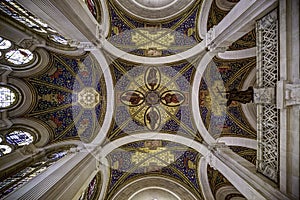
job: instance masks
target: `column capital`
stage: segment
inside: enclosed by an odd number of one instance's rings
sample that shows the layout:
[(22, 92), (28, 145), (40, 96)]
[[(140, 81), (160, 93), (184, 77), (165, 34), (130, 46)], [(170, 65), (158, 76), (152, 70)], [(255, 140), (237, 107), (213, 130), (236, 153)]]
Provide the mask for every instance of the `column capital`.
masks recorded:
[(46, 46), (46, 42), (45, 40), (41, 38), (31, 37), (32, 38), (27, 38), (22, 40), (19, 45), (24, 48), (31, 50), (29, 51), (33, 51), (38, 47), (42, 47), (40, 46), (44, 47)]
[(277, 105), (280, 110), (289, 106), (299, 106), (300, 104), (300, 80), (296, 82), (292, 83), (289, 83), (283, 80), (277, 82)]
[(215, 156), (217, 155), (215, 154), (220, 154), (220, 153), (231, 149), (224, 143), (222, 142), (216, 142), (218, 143), (213, 143), (209, 145), (208, 146), (209, 152), (210, 150), (209, 154), (207, 154), (204, 158), (211, 167), (215, 170), (217, 169)]
[(268, 28), (269, 27), (275, 22), (276, 22), (278, 18), (277, 15), (277, 9), (274, 10), (270, 13), (261, 19), (259, 20), (257, 28), (259, 29), (259, 30)]

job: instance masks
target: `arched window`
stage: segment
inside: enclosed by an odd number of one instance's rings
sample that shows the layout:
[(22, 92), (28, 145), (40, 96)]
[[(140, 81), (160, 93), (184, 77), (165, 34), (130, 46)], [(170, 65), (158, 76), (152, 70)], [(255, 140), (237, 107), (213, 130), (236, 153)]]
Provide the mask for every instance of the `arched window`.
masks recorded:
[(6, 141), (11, 144), (14, 145), (21, 146), (28, 145), (34, 141), (34, 137), (28, 132), (21, 130), (16, 130), (6, 135)]
[(34, 56), (33, 55), (29, 50), (25, 49), (15, 49), (17, 50), (12, 50), (6, 53), (5, 58), (10, 62), (16, 65), (20, 65), (25, 64), (29, 62), (33, 59)]
[(12, 45), (12, 44), (9, 40), (3, 39), (1, 36), (0, 38), (0, 49), (3, 49), (1, 50), (6, 49), (7, 49), (11, 47)]
[(88, 186), (84, 191), (80, 197), (79, 200), (89, 200), (98, 199), (98, 198), (100, 191), (98, 187), (97, 186), (99, 183), (100, 185), (101, 176), (100, 171), (90, 182)]
[[(29, 166), (21, 170), (17, 173), (3, 180), (0, 179), (0, 199), (2, 199), (9, 194), (19, 188), (26, 183), (35, 177), (43, 172), (52, 165), (62, 158), (68, 154), (68, 150), (59, 150), (59, 151), (48, 153), (49, 154), (45, 157), (40, 159), (41, 160), (36, 161)], [(2, 148), (1, 146), (7, 146), (5, 145), (0, 145), (0, 149)]]
[(68, 43), (68, 42), (63, 36), (59, 35), (52, 34), (48, 36), (49, 39), (55, 42), (63, 45), (67, 45)]
[(0, 59), (0, 62), (6, 65), (8, 65), (12, 68), (23, 69), (30, 67), (34, 64), (35, 59), (37, 56), (30, 51), (31, 50), (21, 48), (17, 45), (7, 39), (0, 37), (0, 57), (2, 56), (3, 59)]
[[(68, 45), (68, 43), (66, 39), (55, 30), (42, 20), (37, 17), (28, 11), (22, 6), (16, 2), (12, 0), (6, 1), (1, 1), (0, 8), (0, 12), (2, 12), (1, 14), (7, 15), (17, 22), (22, 24), (31, 30), (39, 34), (45, 38), (48, 38), (57, 43), (63, 45)], [(60, 40), (52, 39), (49, 37), (54, 37), (55, 38), (57, 36), (61, 38)]]
[(12, 150), (12, 148), (10, 146), (6, 145), (4, 145), (0, 144), (0, 157), (2, 157), (4, 155), (9, 154)]
[(12, 89), (8, 87), (4, 86), (0, 86), (0, 109), (3, 108), (9, 108), (16, 104), (17, 102), (18, 96), (16, 92)]

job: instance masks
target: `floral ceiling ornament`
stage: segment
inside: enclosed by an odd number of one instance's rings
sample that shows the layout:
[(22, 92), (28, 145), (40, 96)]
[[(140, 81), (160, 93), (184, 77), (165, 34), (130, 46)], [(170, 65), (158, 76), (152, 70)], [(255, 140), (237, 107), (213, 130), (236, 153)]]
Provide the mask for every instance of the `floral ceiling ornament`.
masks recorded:
[(171, 90), (168, 89), (166, 84), (162, 83), (162, 79), (160, 71), (157, 67), (149, 67), (144, 74), (144, 84), (146, 84), (139, 89), (142, 91), (136, 90), (127, 90), (120, 95), (120, 101), (125, 105), (132, 107), (143, 106), (147, 107), (141, 111), (144, 112), (144, 125), (150, 130), (157, 130), (161, 126), (162, 122), (162, 112), (168, 112), (163, 107), (163, 105), (169, 107), (177, 107), (181, 105), (185, 100), (185, 96), (180, 91), (171, 89)]
[(79, 104), (83, 106), (85, 108), (93, 108), (99, 103), (100, 99), (99, 93), (93, 88), (92, 87), (89, 87), (85, 88), (81, 91), (78, 94), (78, 100)]

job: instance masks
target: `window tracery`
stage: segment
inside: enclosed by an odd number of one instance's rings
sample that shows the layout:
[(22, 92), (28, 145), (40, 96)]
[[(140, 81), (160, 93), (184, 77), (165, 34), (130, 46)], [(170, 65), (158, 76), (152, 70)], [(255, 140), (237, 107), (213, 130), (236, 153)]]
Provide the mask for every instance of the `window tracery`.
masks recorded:
[(79, 200), (88, 200), (97, 199), (97, 198), (99, 191), (97, 187), (98, 183), (99, 185), (100, 179), (100, 173), (98, 173), (90, 182), (88, 186), (84, 191), (80, 197), (79, 196)]
[[(59, 160), (64, 157), (68, 154), (68, 150), (59, 150), (59, 151), (48, 153), (48, 155), (41, 160), (39, 160), (33, 163), (29, 166), (25, 168), (17, 173), (9, 177), (4, 180), (1, 180), (0, 185), (0, 199), (4, 198), (6, 196), (12, 192), (19, 188), (26, 183), (43, 172), (48, 168)], [(1, 146), (0, 144), (0, 150), (1, 148), (2, 144)]]
[(0, 109), (1, 109), (5, 108), (4, 109), (12, 107), (17, 101), (17, 93), (10, 88), (9, 87), (1, 86), (0, 87)]
[(15, 50), (11, 50), (5, 54), (6, 60), (16, 65), (21, 65), (26, 64), (32, 60), (34, 56), (33, 55), (29, 50), (25, 49), (17, 49)]
[(20, 129), (18, 130), (8, 131), (8, 133), (0, 136), (0, 157), (11, 153), (16, 149), (26, 145), (28, 145), (32, 143), (36, 140), (36, 135), (26, 130), (22, 130)]
[(0, 49), (2, 50), (3, 49), (7, 49), (11, 47), (12, 45), (12, 44), (9, 40), (3, 39), (5, 38), (0, 37)]
[(34, 137), (29, 132), (21, 130), (16, 130), (6, 135), (6, 141), (11, 144), (14, 145), (21, 146), (28, 145), (34, 141)]
[[(24, 25), (34, 31), (38, 33), (47, 38), (47, 37), (56, 43), (62, 45), (67, 45), (68, 43), (67, 39), (65, 38), (61, 35), (55, 30), (46, 23), (41, 20), (28, 11), (20, 5), (12, 0), (5, 0), (0, 2), (0, 11), (1, 11), (15, 20), (20, 23)], [(48, 36), (53, 37), (60, 37), (60, 40), (53, 40)]]
[(15, 44), (11, 41), (2, 37), (0, 37), (0, 58), (3, 54), (3, 59), (1, 59), (1, 64), (8, 65), (13, 68), (24, 69), (24, 68), (33, 67), (30, 65), (33, 65), (35, 60), (36, 60), (37, 56), (29, 50), (27, 49), (21, 48), (17, 45)]
[(8, 154), (12, 152), (12, 148), (10, 146), (6, 145), (0, 144), (0, 157), (2, 157), (4, 155)]

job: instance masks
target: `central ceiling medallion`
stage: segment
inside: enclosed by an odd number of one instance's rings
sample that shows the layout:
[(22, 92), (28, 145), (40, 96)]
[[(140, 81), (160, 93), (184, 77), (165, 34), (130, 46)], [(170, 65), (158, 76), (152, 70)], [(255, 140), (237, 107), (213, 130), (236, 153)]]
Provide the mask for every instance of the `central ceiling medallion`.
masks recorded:
[[(175, 115), (178, 111), (178, 107), (185, 101), (185, 97), (183, 93), (181, 93), (174, 82), (169, 77), (162, 74), (157, 67), (148, 67), (143, 74), (136, 78), (133, 82), (138, 83), (140, 87), (138, 88), (130, 87), (124, 92), (120, 96), (120, 100), (124, 105), (128, 106), (130, 112), (133, 119), (143, 124), (150, 130), (156, 130), (167, 121), (170, 119), (171, 115)], [(138, 112), (140, 114), (133, 114)]]
[(78, 94), (78, 102), (82, 107), (87, 108), (93, 108), (99, 103), (100, 99), (99, 93), (93, 88), (92, 87), (88, 87), (86, 88), (85, 88), (81, 91)]
[(148, 93), (147, 91), (146, 98), (146, 103), (149, 105), (154, 105), (159, 104), (160, 98), (159, 93), (156, 91), (149, 91)]

